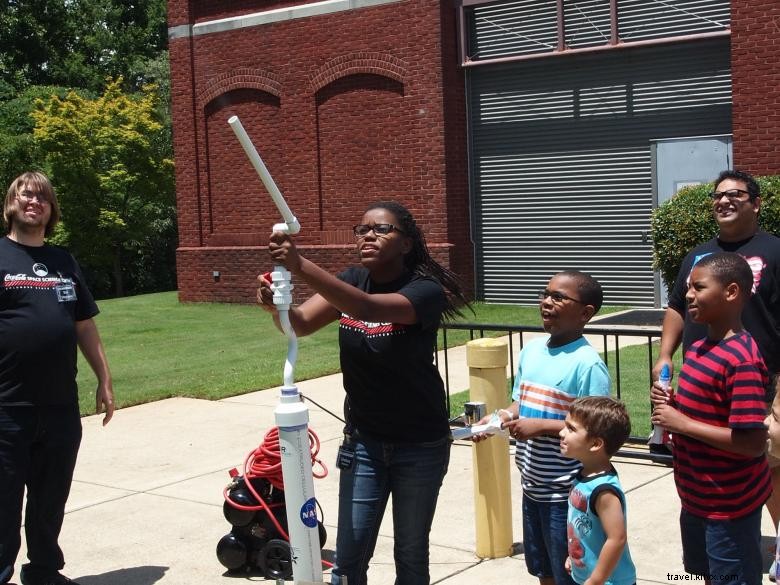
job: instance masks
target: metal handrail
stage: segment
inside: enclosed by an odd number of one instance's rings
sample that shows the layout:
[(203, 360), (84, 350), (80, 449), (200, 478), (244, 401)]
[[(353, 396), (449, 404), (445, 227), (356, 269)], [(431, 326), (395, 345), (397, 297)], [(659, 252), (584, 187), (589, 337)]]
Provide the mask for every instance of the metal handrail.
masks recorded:
[[(488, 332), (506, 333), (509, 344), (509, 365), (512, 384), (514, 384), (515, 367), (514, 362), (516, 355), (513, 338), (515, 334), (519, 335), (519, 350), (524, 347), (524, 333), (544, 333), (544, 327), (536, 325), (516, 325), (481, 323), (445, 323), (441, 325), (443, 348), (437, 346), (436, 363), (438, 368), (438, 351), (443, 351), (446, 396), (448, 412), (450, 408), (450, 385), (449, 380), (448, 341), (447, 332), (453, 330), (469, 331), (470, 340), (475, 339), (475, 332), (482, 338)], [(652, 348), (653, 340), (661, 338), (661, 328), (645, 328), (618, 326), (607, 326), (587, 325), (584, 330), (584, 335), (601, 336), (603, 347), (602, 358), (609, 367), (609, 338), (614, 339), (615, 379), (616, 398), (621, 399), (620, 352), (619, 337), (636, 337), (645, 338), (648, 352), (648, 389), (652, 384), (653, 353)], [(667, 464), (671, 463), (671, 455), (651, 453), (646, 449), (648, 437), (632, 436), (627, 440), (627, 446), (617, 452), (620, 456), (650, 460)]]

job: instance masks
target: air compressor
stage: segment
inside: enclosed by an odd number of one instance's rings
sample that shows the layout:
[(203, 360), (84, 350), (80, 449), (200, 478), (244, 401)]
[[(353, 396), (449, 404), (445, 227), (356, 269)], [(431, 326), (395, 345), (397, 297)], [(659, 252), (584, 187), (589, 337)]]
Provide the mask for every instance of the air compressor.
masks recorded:
[[(290, 579), (293, 574), (292, 554), (289, 542), (285, 497), (278, 448), (278, 431), (275, 427), (269, 431), (261, 445), (247, 457), (243, 475), (236, 469), (230, 470), (231, 480), (224, 490), (223, 514), (231, 526), (230, 532), (221, 538), (217, 545), (217, 558), (230, 573), (246, 573), (261, 572), (268, 579)], [(319, 465), (321, 473), (312, 473), (315, 478), (325, 477), (327, 470), (316, 457), (319, 449), (319, 442), (315, 433), (309, 430), (313, 465)], [(327, 541), (327, 532), (321, 521), (317, 520), (320, 549)]]

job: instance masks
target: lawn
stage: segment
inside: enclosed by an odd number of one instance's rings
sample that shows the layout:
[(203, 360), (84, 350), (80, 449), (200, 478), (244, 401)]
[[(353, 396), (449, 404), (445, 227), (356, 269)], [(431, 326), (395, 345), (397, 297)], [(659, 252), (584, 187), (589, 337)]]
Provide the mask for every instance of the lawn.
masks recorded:
[[(269, 315), (256, 306), (209, 303), (179, 303), (175, 291), (100, 301), (101, 314), (96, 318), (111, 366), (117, 402), (120, 407), (176, 396), (216, 399), (280, 385), (287, 348), (285, 337), (276, 330)], [(338, 371), (337, 327), (333, 325), (314, 335), (299, 340), (299, 358), (296, 370), (296, 379), (316, 377)], [(80, 354), (79, 367), (80, 406), (82, 413), (94, 412), (93, 386), (95, 382), (91, 371)]]
[[(179, 303), (175, 291), (100, 301), (101, 314), (96, 318), (111, 366), (118, 407), (122, 407), (177, 396), (217, 399), (280, 385), (287, 347), (285, 337), (275, 329), (269, 316), (257, 306), (209, 303)], [(295, 373), (297, 381), (337, 372), (339, 368), (336, 323), (299, 341), (299, 356)], [(623, 394), (633, 413), (647, 412), (647, 349), (643, 346), (621, 351), (621, 379), (624, 385)], [(476, 303), (474, 316), (469, 312), (460, 320), (486, 324), (538, 325), (538, 307)], [(94, 413), (94, 375), (79, 354), (80, 409), (83, 414)], [(452, 346), (469, 341), (468, 331), (449, 331), (447, 345)], [(464, 394), (453, 398), (453, 412), (467, 399)], [(614, 367), (614, 357), (609, 355), (609, 363)], [(601, 312), (608, 312), (619, 308), (605, 308)]]

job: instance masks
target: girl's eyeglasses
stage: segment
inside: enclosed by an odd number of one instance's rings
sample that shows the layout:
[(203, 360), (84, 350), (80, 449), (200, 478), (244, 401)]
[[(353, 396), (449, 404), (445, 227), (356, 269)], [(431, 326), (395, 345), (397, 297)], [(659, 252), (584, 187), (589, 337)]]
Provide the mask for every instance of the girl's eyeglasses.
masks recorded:
[(372, 224), (374, 225), (364, 224), (354, 225), (353, 230), (355, 237), (364, 237), (372, 230), (376, 236), (385, 236), (394, 231), (404, 234), (403, 230), (400, 229), (392, 224), (385, 223)]

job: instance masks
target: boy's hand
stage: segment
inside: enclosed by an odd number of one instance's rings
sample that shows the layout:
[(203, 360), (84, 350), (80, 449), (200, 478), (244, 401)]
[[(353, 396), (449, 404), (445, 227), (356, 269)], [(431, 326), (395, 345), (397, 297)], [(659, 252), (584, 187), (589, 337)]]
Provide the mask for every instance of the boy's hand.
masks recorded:
[(571, 559), (568, 555), (565, 561), (564, 567), (568, 574), (571, 574), (572, 568), (571, 563)]
[(659, 383), (656, 380), (651, 388), (650, 397), (654, 408), (658, 406), (663, 405), (668, 403), (670, 398), (669, 393), (665, 391), (661, 388)]
[(686, 434), (684, 430), (686, 424), (689, 418), (670, 405), (665, 403), (661, 403), (655, 405), (651, 418), (653, 425), (660, 425), (668, 431), (674, 433)]
[[(671, 359), (667, 359), (660, 357), (653, 367), (652, 370), (652, 377), (653, 381), (651, 389), (651, 400), (655, 405), (654, 398), (655, 391), (657, 391), (664, 395), (663, 387), (659, 381), (660, 374), (664, 365), (668, 365), (669, 369), (670, 379), (673, 378), (674, 372), (674, 365)], [(668, 394), (666, 398), (663, 402), (668, 401)]]
[[(501, 428), (505, 430), (507, 422), (511, 420), (514, 415), (511, 411), (504, 409), (500, 409), (494, 414), (489, 414), (484, 417), (475, 423), (474, 423), (473, 427), (484, 426), (493, 421), (493, 417), (497, 415), (501, 422)], [(471, 440), (475, 442), (480, 442), (490, 437), (493, 433), (486, 433), (476, 433), (472, 435)]]
[(502, 428), (508, 431), (510, 435), (517, 440), (526, 440), (539, 434), (535, 419), (526, 418), (522, 418), (503, 424)]
[[(487, 439), (492, 435), (485, 433), (481, 433), (472, 435), (471, 440), (477, 443)], [(476, 425), (484, 425), (489, 422), (492, 415), (487, 415), (474, 424)]]
[(668, 365), (669, 369), (670, 377), (674, 377), (674, 364), (670, 358), (659, 357), (652, 369), (652, 377), (654, 384), (657, 383), (664, 365)]
[(504, 423), (509, 420), (512, 420), (512, 413), (507, 410), (501, 409), (493, 413), (484, 416), (471, 426), (472, 434), (470, 439), (478, 443), (497, 433), (503, 434)]

